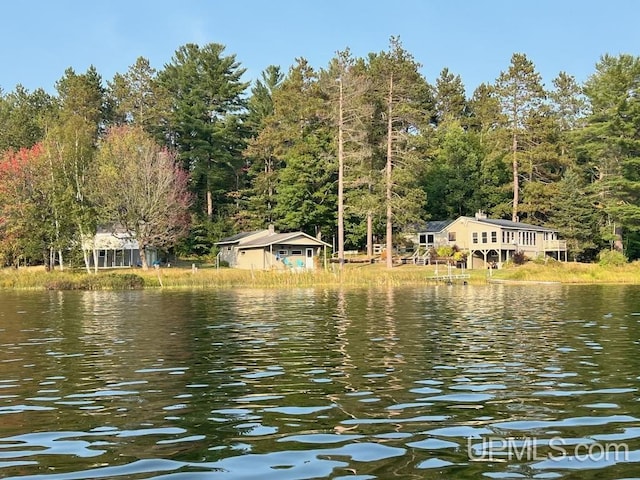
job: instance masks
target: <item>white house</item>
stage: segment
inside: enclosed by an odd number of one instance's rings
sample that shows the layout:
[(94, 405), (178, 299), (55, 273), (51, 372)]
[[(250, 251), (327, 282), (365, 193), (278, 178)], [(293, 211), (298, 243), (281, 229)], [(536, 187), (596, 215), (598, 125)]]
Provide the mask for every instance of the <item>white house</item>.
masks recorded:
[[(111, 268), (141, 266), (140, 248), (137, 241), (130, 232), (118, 227), (99, 227), (94, 236), (83, 240), (82, 248), (86, 251), (92, 252), (89, 256), (89, 266), (92, 268)], [(146, 259), (148, 265), (152, 265), (158, 260), (158, 253), (156, 249), (146, 249)]]

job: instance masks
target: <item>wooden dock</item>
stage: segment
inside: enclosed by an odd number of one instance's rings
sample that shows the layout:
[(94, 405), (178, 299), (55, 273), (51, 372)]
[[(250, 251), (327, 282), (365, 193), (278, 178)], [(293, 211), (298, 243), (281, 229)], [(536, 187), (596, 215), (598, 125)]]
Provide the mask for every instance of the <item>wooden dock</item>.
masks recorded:
[(447, 265), (447, 273), (443, 274), (439, 274), (437, 268), (436, 269), (435, 275), (428, 278), (428, 279), (437, 283), (441, 282), (450, 285), (457, 282), (461, 282), (466, 285), (470, 278), (470, 274), (465, 273), (461, 273), (457, 274), (453, 273), (454, 269), (451, 265)]
[(471, 275), (467, 274), (462, 274), (448, 275), (444, 275), (436, 275), (429, 277), (429, 280), (435, 281), (437, 283), (441, 282), (449, 284), (452, 284), (461, 280), (463, 284), (466, 284)]

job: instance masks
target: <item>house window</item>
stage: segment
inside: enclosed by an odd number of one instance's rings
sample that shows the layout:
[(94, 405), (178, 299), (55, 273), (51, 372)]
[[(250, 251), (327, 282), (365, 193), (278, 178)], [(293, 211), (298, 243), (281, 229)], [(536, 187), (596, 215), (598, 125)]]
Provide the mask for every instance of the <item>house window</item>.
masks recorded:
[(291, 255), (298, 255), (298, 256), (302, 255), (302, 250), (291, 250)]
[(448, 235), (448, 240), (451, 242), (455, 242), (456, 240), (456, 232), (449, 232)]
[(231, 251), (232, 249), (231, 245), (230, 247), (229, 245), (227, 248), (227, 251)]
[(283, 250), (278, 250), (277, 254), (279, 255), (277, 256), (287, 256), (289, 254), (287, 249), (281, 249)]
[(478, 242), (478, 234), (477, 232), (473, 232), (472, 235), (472, 243), (477, 244)]
[(491, 242), (493, 243), (497, 243), (497, 233), (496, 231), (492, 231), (491, 234)]
[(487, 241), (488, 237), (487, 232), (482, 232), (482, 243), (487, 243), (488, 239)]
[(427, 234), (427, 244), (432, 245), (433, 245), (434, 241), (434, 234)]
[(419, 234), (419, 244), (425, 244), (427, 243), (426, 234)]

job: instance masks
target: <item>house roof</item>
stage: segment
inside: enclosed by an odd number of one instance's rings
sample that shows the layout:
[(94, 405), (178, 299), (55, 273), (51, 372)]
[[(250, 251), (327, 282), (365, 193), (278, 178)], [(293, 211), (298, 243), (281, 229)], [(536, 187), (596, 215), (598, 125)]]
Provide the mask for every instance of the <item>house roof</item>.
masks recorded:
[(453, 222), (453, 220), (439, 220), (437, 221), (428, 221), (425, 226), (423, 230), (420, 230), (421, 233), (426, 232), (430, 232), (434, 233), (443, 231), (445, 228)]
[(307, 245), (320, 246), (322, 245), (327, 246), (331, 246), (327, 243), (317, 239), (303, 232), (297, 231), (298, 232), (282, 233), (276, 233), (268, 234), (245, 242), (241, 242), (237, 245), (239, 249), (246, 248), (257, 248), (280, 244), (284, 244), (298, 237), (305, 237)]
[(473, 220), (483, 223), (494, 225), (504, 228), (523, 229), (530, 230), (534, 230), (546, 232), (556, 232), (556, 230), (545, 227), (530, 224), (519, 222), (514, 222), (509, 220), (495, 219), (489, 219), (483, 218), (479, 219), (475, 218)]
[[(255, 230), (257, 231), (245, 232), (239, 233), (229, 237), (224, 238), (217, 242), (218, 245), (223, 244), (238, 243), (243, 239), (250, 236), (257, 234), (261, 232), (260, 230)], [(268, 230), (264, 230), (265, 234), (268, 234)]]

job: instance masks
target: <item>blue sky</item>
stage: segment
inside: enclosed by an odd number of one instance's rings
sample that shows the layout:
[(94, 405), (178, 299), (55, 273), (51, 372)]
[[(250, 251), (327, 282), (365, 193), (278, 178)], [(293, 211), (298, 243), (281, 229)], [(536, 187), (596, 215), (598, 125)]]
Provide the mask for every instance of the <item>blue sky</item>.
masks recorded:
[(116, 73), (125, 73), (139, 56), (147, 57), (154, 68), (160, 69), (170, 61), (176, 49), (187, 43), (221, 43), (247, 70), (244, 80), (253, 81), (270, 64), (280, 65), (286, 72), (298, 56), (306, 58), (314, 68), (324, 68), (337, 51), (349, 47), (357, 57), (387, 49), (390, 36), (399, 36), (405, 48), (423, 65), (422, 72), (432, 84), (444, 67), (461, 76), (469, 94), (482, 82), (492, 83), (507, 66), (514, 51), (524, 53), (533, 61), (547, 86), (560, 71), (565, 71), (581, 82), (594, 72), (595, 65), (603, 53), (640, 55), (640, 1), (632, 0), (404, 0), (400, 1), (358, 0), (248, 0), (242, 1), (198, 0), (111, 0), (100, 2), (81, 0), (23, 0), (19, 2), (2, 2), (2, 27), (0, 31), (0, 87), (5, 92), (12, 91), (18, 82), (31, 91), (40, 87), (54, 94), (55, 83), (69, 66), (80, 74), (93, 64), (106, 82)]

